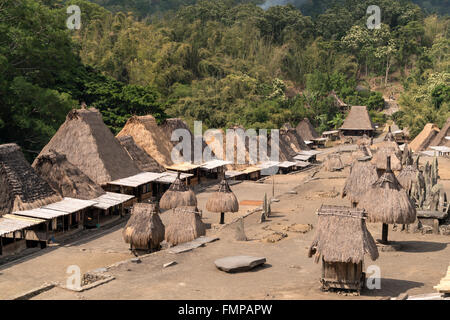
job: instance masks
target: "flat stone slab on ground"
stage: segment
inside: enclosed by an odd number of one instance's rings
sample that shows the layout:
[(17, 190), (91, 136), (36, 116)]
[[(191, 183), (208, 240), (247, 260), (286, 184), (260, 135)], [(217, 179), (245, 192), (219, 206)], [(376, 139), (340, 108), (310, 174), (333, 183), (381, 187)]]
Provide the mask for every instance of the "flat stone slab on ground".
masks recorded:
[(447, 213), (443, 211), (428, 211), (418, 210), (417, 213), (417, 217), (420, 218), (429, 218), (440, 219), (444, 219), (447, 215)]
[(241, 256), (232, 256), (219, 259), (214, 262), (217, 268), (223, 271), (232, 273), (233, 272), (241, 272), (250, 270), (256, 267), (265, 263), (267, 259), (263, 257)]
[(220, 239), (217, 237), (208, 237), (202, 236), (189, 242), (183, 243), (173, 247), (169, 249), (169, 253), (173, 253), (176, 254), (192, 250), (201, 246), (202, 246), (207, 243), (213, 242)]

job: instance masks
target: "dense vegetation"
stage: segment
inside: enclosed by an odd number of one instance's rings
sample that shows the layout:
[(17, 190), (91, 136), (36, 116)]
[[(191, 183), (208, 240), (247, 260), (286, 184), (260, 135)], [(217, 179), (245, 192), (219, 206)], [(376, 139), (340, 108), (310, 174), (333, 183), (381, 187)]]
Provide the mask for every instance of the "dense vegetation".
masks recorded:
[[(412, 134), (417, 134), (426, 122), (435, 122), (441, 126), (450, 114), (448, 17), (427, 15), (434, 10), (445, 14), (444, 2), (419, 1), (426, 11), (409, 1), (383, 0), (323, 0), (291, 1), (295, 5), (275, 6), (265, 10), (258, 6), (266, 1), (236, 0), (166, 0), (162, 1), (86, 0), (5, 0), (0, 3), (0, 64), (3, 71), (0, 75), (0, 143), (16, 141), (32, 154), (43, 146), (62, 122), (68, 110), (84, 102), (101, 110), (107, 123), (114, 132), (118, 131), (131, 114), (153, 113), (157, 119), (179, 116), (189, 121), (203, 120), (205, 127), (225, 127), (236, 124), (257, 128), (279, 128), (285, 121), (294, 124), (306, 116), (321, 130), (340, 126), (344, 116), (329, 93), (333, 91), (348, 104), (368, 106), (375, 122), (382, 124), (387, 118), (380, 112), (384, 106), (383, 95), (398, 94), (401, 108), (393, 117), (399, 125), (409, 127)], [(82, 12), (82, 29), (70, 32), (65, 26), (67, 4), (79, 4)], [(366, 8), (374, 3), (382, 8), (382, 29), (368, 30)]]

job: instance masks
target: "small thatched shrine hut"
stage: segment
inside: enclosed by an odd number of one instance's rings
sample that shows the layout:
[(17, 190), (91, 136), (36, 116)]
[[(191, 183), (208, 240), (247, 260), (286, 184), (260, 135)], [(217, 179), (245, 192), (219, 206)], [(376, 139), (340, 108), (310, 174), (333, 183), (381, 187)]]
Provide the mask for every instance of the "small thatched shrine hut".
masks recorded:
[(375, 241), (367, 229), (365, 221), (366, 217), (364, 210), (355, 208), (336, 206), (322, 205), (318, 212), (318, 221), (314, 238), (308, 252), (309, 257), (315, 256), (315, 262), (318, 263), (322, 259), (322, 273), (321, 282), (323, 290), (327, 290), (331, 288), (355, 290), (360, 291), (363, 287), (365, 283), (365, 276), (363, 269), (364, 256), (367, 252), (372, 260), (376, 260), (379, 255)]
[(164, 193), (160, 200), (160, 208), (167, 210), (183, 206), (190, 206), (197, 207), (197, 199), (194, 192), (187, 185), (181, 181), (179, 172), (175, 181), (171, 185), (168, 190)]
[(155, 204), (143, 203), (136, 203), (133, 207), (131, 216), (123, 230), (123, 237), (125, 242), (130, 244), (130, 250), (145, 250), (150, 252), (155, 251), (160, 249), (160, 243), (164, 240), (165, 234), (165, 227), (161, 220), (158, 213), (158, 209)]
[(303, 141), (311, 141), (320, 137), (310, 122), (308, 118), (304, 118), (303, 120), (299, 122), (296, 128), (296, 130), (299, 136), (305, 140)]
[(391, 159), (389, 155), (387, 158), (386, 170), (382, 176), (365, 192), (358, 203), (358, 207), (365, 209), (368, 214), (368, 222), (380, 222), (383, 224), (382, 233), (382, 243), (388, 243), (388, 224), (410, 224), (414, 222), (416, 218), (416, 210), (414, 205), (406, 191), (401, 185), (394, 174), (391, 169)]
[(325, 170), (330, 172), (337, 171), (344, 169), (344, 165), (341, 159), (341, 158), (340, 154), (336, 153), (330, 153), (326, 158), (324, 165)]
[(345, 183), (342, 193), (342, 197), (347, 197), (354, 207), (359, 202), (361, 198), (378, 178), (376, 167), (372, 163), (366, 159), (354, 161), (350, 169), (350, 173)]
[(341, 133), (345, 136), (361, 136), (365, 134), (369, 136), (373, 136), (375, 129), (369, 114), (366, 106), (352, 106), (350, 111), (345, 120), (343, 124), (339, 129)]
[(62, 200), (61, 196), (51, 188), (49, 184), (39, 176), (26, 160), (19, 146), (15, 144), (5, 144), (0, 146), (0, 216), (17, 211), (29, 210), (37, 208)]
[(430, 123), (429, 123), (424, 126), (423, 130), (419, 133), (409, 145), (410, 149), (414, 152), (424, 151), (425, 150), (429, 147), (433, 140), (435, 140), (438, 135), (440, 131), (436, 124)]
[(137, 145), (132, 137), (128, 135), (118, 136), (117, 138), (126, 151), (130, 157), (135, 163), (140, 170), (146, 172), (155, 172), (160, 173), (165, 171), (164, 167), (162, 166), (141, 148)]
[(100, 112), (93, 108), (89, 109), (80, 109), (72, 110), (67, 116), (66, 120), (61, 126), (48, 144), (44, 147), (39, 156), (48, 153), (51, 149), (66, 156), (68, 161), (77, 167), (92, 180), (102, 187), (111, 181), (128, 177), (138, 174), (140, 171), (103, 121)]
[(425, 189), (425, 181), (424, 177), (422, 173), (419, 169), (419, 158), (418, 156), (413, 164), (411, 159), (409, 160), (402, 170), (397, 176), (397, 178), (402, 187), (404, 188), (410, 197), (410, 199), (416, 202), (416, 205), (419, 200), (420, 196), (420, 190)]
[(173, 210), (167, 213), (168, 217), (168, 222), (165, 231), (165, 240), (172, 246), (191, 241), (206, 234), (206, 227), (201, 218), (201, 214), (196, 206), (184, 206), (182, 207), (174, 208)]
[(206, 204), (206, 209), (211, 212), (221, 213), (220, 224), (224, 224), (225, 212), (237, 212), (239, 209), (239, 205), (238, 201), (236, 197), (232, 191), (225, 177), (220, 184), (218, 191), (213, 193), (209, 198)]
[(371, 161), (375, 164), (380, 175), (387, 169), (386, 165), (387, 161), (387, 157), (391, 157), (391, 169), (395, 171), (400, 171), (402, 168), (402, 163), (401, 159), (402, 157), (401, 152), (396, 142), (392, 141), (383, 141), (374, 145), (375, 152)]

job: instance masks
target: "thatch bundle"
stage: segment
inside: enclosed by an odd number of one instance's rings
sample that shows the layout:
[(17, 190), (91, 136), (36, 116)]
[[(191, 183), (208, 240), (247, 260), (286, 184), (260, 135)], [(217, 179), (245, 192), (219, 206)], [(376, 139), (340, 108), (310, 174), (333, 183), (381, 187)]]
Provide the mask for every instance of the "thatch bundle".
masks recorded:
[(167, 213), (168, 217), (168, 222), (166, 226), (165, 233), (165, 240), (173, 246), (182, 243), (188, 242), (206, 234), (206, 229), (205, 225), (202, 221), (198, 209), (194, 206), (187, 206), (175, 208), (170, 212)]
[(372, 159), (372, 163), (376, 165), (377, 169), (382, 170), (386, 170), (387, 157), (391, 157), (391, 169), (395, 171), (399, 171), (402, 169), (401, 154), (400, 150), (396, 142), (390, 141), (384, 141), (377, 144), (376, 147), (376, 151)]
[(340, 154), (336, 153), (330, 153), (326, 158), (324, 165), (325, 170), (331, 172), (335, 171), (339, 171), (343, 169), (344, 167)]
[(364, 255), (368, 253), (372, 260), (376, 260), (379, 255), (376, 244), (372, 236), (366, 227), (364, 210), (353, 208), (338, 206), (328, 206), (322, 205), (318, 212), (318, 221), (315, 234), (314, 239), (308, 251), (308, 257), (315, 255), (315, 261), (319, 262), (321, 256), (325, 262), (361, 263), (364, 259)]
[(144, 203), (135, 203), (132, 209), (132, 213), (123, 231), (123, 238), (125, 242), (130, 244), (133, 249), (137, 249), (156, 250), (160, 248), (160, 243), (164, 240), (165, 234), (165, 227), (159, 216), (157, 208), (154, 204)]
[(138, 174), (140, 171), (105, 124), (99, 111), (92, 108), (90, 109), (79, 109), (71, 111), (64, 122), (50, 141), (41, 151), (40, 155), (48, 153), (50, 149), (66, 156), (68, 161), (77, 167), (96, 183), (101, 186), (111, 181), (128, 177)]
[(127, 152), (131, 159), (135, 162), (137, 166), (141, 171), (150, 172), (155, 172), (160, 173), (165, 171), (165, 168), (162, 166), (141, 148), (137, 145), (132, 137), (128, 135), (118, 136), (117, 138), (121, 144)]
[(33, 164), (35, 171), (56, 191), (64, 197), (68, 197), (86, 200), (94, 199), (106, 193), (102, 188), (93, 181), (79, 169), (67, 160), (66, 156), (50, 149), (49, 152), (40, 155)]
[(358, 203), (361, 198), (378, 178), (376, 167), (368, 161), (354, 161), (350, 169), (350, 173), (345, 183), (342, 193), (342, 197), (347, 197), (351, 203)]
[(233, 192), (232, 192), (226, 179), (223, 179), (220, 184), (218, 191), (213, 193), (209, 198), (206, 204), (206, 209), (211, 212), (237, 212), (239, 209), (239, 204), (237, 199)]
[(368, 222), (381, 222), (385, 224), (409, 224), (414, 222), (416, 218), (416, 210), (406, 191), (399, 182), (392, 171), (390, 165), (390, 157), (388, 157), (386, 166), (387, 168), (385, 172), (367, 191), (361, 198), (358, 204), (358, 207), (363, 208), (368, 212)]
[(16, 211), (30, 210), (36, 208), (55, 202), (62, 200), (62, 197), (53, 190), (48, 183), (41, 178), (27, 162), (19, 146), (15, 144), (5, 144), (0, 146), (0, 216), (9, 213)]
[(168, 190), (162, 195), (160, 202), (160, 208), (168, 210), (182, 206), (197, 206), (197, 199), (195, 194), (186, 184), (181, 181), (180, 177), (180, 173), (178, 173), (176, 180), (172, 183)]
[(319, 135), (314, 128), (310, 122), (308, 118), (304, 118), (303, 120), (299, 122), (296, 128), (296, 130), (299, 136), (304, 139), (310, 141), (314, 139), (319, 138)]

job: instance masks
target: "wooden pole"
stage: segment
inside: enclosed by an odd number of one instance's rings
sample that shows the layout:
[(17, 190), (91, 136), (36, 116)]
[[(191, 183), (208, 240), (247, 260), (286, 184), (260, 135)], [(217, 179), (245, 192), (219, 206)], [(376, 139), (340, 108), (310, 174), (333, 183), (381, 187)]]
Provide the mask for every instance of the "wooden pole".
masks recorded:
[(223, 212), (221, 212), (220, 224), (224, 224), (225, 222), (224, 221), (225, 213)]
[(382, 243), (388, 243), (388, 224), (383, 223), (382, 226)]

